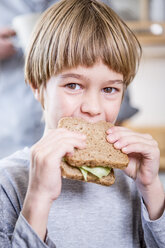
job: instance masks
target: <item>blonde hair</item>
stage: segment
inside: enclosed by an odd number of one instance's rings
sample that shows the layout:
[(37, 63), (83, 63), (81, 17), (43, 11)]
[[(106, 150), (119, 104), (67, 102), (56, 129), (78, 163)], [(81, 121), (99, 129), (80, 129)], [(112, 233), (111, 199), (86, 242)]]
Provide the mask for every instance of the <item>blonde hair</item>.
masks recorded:
[(47, 82), (51, 76), (56, 75), (66, 69), (73, 68), (80, 65), (89, 67), (95, 64), (98, 60), (102, 60), (105, 65), (117, 72), (122, 74), (124, 78), (124, 82), (126, 86), (132, 81), (136, 73), (139, 63), (141, 55), (141, 47), (136, 37), (123, 21), (122, 21), (112, 9), (100, 1), (94, 0), (62, 0), (52, 6), (44, 12), (35, 29), (29, 46), (25, 63), (25, 79), (35, 88), (45, 87)]

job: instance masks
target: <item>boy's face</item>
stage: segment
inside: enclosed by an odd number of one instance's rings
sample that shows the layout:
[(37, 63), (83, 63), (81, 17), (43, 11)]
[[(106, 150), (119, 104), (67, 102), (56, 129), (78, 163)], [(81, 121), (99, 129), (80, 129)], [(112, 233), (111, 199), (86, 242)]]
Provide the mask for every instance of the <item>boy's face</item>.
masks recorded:
[(71, 117), (79, 117), (84, 119), (90, 122), (96, 122), (100, 120), (104, 120), (113, 123), (115, 122), (119, 111), (122, 99), (123, 91), (123, 78), (122, 74), (117, 73), (111, 70), (105, 65), (101, 62), (100, 62), (91, 67), (84, 67), (80, 66), (72, 69), (66, 70), (56, 76), (52, 77), (47, 83), (47, 87), (44, 92), (44, 105), (46, 128), (56, 128), (60, 118), (68, 116)]

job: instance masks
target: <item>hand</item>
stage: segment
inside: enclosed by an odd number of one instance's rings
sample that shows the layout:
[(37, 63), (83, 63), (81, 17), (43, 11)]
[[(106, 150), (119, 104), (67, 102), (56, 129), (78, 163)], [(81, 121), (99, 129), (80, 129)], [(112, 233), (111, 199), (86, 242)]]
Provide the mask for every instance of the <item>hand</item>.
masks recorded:
[(124, 170), (127, 175), (135, 180), (139, 184), (146, 186), (152, 184), (158, 176), (159, 166), (160, 152), (158, 147), (158, 143), (153, 139), (151, 135), (147, 134), (142, 134), (135, 132), (123, 127), (117, 127), (117, 126), (110, 129), (112, 133), (108, 134), (107, 138), (110, 143), (113, 143), (115, 148), (120, 149), (125, 153), (128, 154), (129, 159), (129, 163), (127, 168), (125, 169)]
[(29, 183), (27, 192), (22, 211), (23, 215), (34, 230), (39, 236), (44, 241), (45, 237), (48, 217), (51, 205), (54, 200), (60, 195), (61, 189), (61, 173), (60, 164), (62, 159), (65, 154), (74, 154), (74, 148), (82, 149), (85, 148), (85, 138), (82, 134), (74, 132), (69, 131), (65, 129), (60, 128), (60, 129), (49, 130), (47, 134), (42, 137), (42, 139), (31, 148), (31, 163), (29, 179)]
[(29, 187), (32, 191), (40, 195), (47, 195), (50, 201), (54, 201), (59, 195), (61, 190), (61, 173), (60, 164), (63, 157), (66, 153), (73, 154), (74, 152), (74, 148), (82, 149), (85, 148), (84, 135), (61, 128), (62, 129), (49, 130), (48, 134), (42, 138), (39, 142), (32, 147), (31, 152), (31, 163)]
[(1, 27), (0, 32), (0, 60), (2, 60), (6, 59), (11, 56), (15, 54), (16, 52), (16, 51), (11, 41), (10, 42), (10, 38), (16, 34), (15, 31), (9, 28), (4, 28), (2, 29)]
[(111, 143), (113, 143), (115, 148), (120, 149), (125, 153), (128, 154), (129, 160), (128, 167), (124, 170), (127, 175), (135, 180), (136, 184), (141, 195), (142, 196), (148, 211), (151, 220), (155, 220), (159, 218), (162, 214), (164, 210), (165, 204), (165, 197), (163, 187), (158, 175), (159, 168), (160, 152), (158, 147), (158, 143), (153, 139), (151, 135), (147, 134), (142, 134), (134, 132), (126, 128), (122, 127), (112, 127), (106, 132), (108, 133), (107, 140)]

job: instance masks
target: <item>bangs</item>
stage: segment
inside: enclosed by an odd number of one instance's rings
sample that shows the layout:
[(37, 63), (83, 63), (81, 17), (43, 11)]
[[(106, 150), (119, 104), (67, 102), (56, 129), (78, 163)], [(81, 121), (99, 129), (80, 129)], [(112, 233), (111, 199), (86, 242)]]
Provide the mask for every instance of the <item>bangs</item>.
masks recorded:
[(44, 13), (34, 32), (28, 55), (26, 60), (25, 69), (26, 80), (30, 82), (35, 88), (39, 88), (42, 84), (46, 85), (51, 76), (56, 75), (64, 70), (81, 66), (90, 67), (100, 60), (111, 69), (123, 75), (125, 84), (128, 85), (134, 77), (138, 66), (141, 54), (141, 48), (135, 36), (131, 31), (109, 7), (97, 1), (77, 0), (71, 0), (69, 1), (62, 1), (54, 5)]

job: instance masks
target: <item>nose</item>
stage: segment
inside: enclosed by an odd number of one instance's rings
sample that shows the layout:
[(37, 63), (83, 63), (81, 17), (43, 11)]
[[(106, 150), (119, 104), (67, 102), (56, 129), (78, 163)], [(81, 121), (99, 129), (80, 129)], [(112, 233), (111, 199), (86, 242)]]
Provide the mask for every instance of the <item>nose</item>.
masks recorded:
[(101, 101), (99, 97), (96, 93), (90, 93), (86, 95), (83, 98), (81, 105), (81, 109), (82, 113), (85, 113), (91, 116), (96, 116), (100, 114), (101, 114)]

